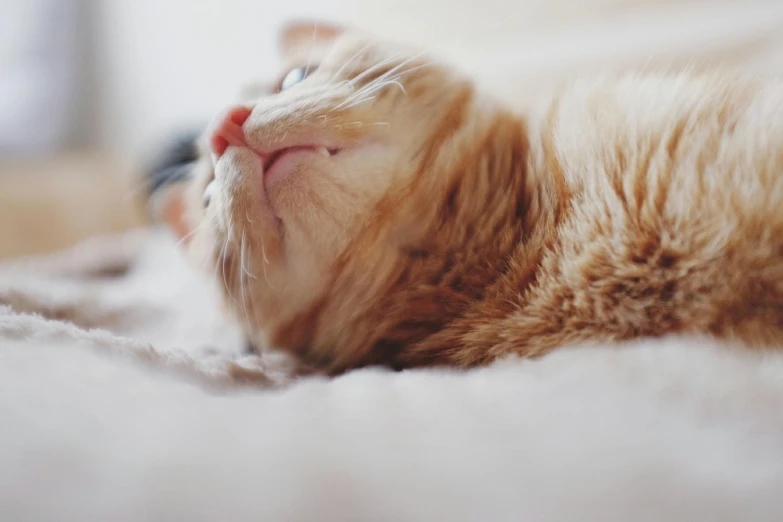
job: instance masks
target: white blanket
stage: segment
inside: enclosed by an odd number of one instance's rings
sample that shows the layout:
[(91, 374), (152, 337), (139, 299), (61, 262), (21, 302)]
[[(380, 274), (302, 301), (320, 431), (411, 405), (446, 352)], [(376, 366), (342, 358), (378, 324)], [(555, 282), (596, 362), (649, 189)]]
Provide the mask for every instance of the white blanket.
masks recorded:
[(144, 233), (94, 242), (51, 260), (29, 262), (0, 270), (0, 301), (24, 309), (79, 322), (84, 328), (38, 315), (0, 310), (0, 518), (4, 521), (187, 521), (422, 520), (474, 521), (783, 520), (783, 355), (751, 353), (693, 339), (646, 341), (623, 347), (579, 347), (560, 351), (537, 361), (508, 360), (473, 372), (361, 370), (333, 380), (311, 377), (288, 383), (277, 361), (241, 357), (239, 335), (216, 317), (211, 293), (198, 282), (164, 236)]

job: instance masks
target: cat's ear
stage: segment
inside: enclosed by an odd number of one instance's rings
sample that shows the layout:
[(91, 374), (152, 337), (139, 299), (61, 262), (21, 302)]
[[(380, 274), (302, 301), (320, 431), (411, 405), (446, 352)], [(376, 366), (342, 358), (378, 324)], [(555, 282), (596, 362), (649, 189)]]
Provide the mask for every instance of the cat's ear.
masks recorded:
[(331, 41), (337, 37), (344, 31), (343, 27), (333, 23), (297, 20), (299, 21), (292, 21), (283, 26), (279, 34), (278, 41), (279, 48), (282, 54), (285, 55), (295, 48), (302, 45), (309, 45)]

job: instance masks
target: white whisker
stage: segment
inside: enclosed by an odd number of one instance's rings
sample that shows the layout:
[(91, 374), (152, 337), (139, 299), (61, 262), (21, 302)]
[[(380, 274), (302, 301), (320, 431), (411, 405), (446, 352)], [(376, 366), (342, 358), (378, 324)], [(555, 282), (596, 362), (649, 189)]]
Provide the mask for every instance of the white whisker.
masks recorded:
[[(398, 72), (398, 70), (424, 54), (423, 52), (408, 58), (385, 73), (378, 78), (373, 80), (350, 96), (331, 110), (338, 110), (353, 106), (352, 102), (356, 99), (372, 94), (392, 84), (397, 85), (407, 96), (407, 92), (400, 82), (398, 81), (403, 75), (422, 67), (422, 65)], [(360, 74), (354, 81), (362, 76)], [(431, 65), (429, 63), (423, 65)]]
[(400, 69), (412, 61), (420, 57), (426, 53), (420, 52), (410, 57), (388, 71), (374, 81), (380, 82), (395, 73)]
[(184, 236), (175, 244), (175, 248), (177, 248), (181, 247), (182, 243), (186, 241), (198, 232), (205, 223), (205, 220), (202, 219), (198, 225), (190, 232)]
[(330, 81), (335, 79), (362, 53), (369, 47), (370, 43), (367, 43), (348, 60), (330, 77)]
[[(365, 96), (373, 94), (380, 90), (385, 88), (391, 84), (395, 83), (400, 86), (407, 96), (407, 90), (406, 92), (399, 83), (394, 80), (387, 81), (375, 84), (371, 84), (369, 87), (362, 90), (361, 94)], [(358, 97), (356, 96), (350, 96), (344, 103), (349, 102)]]
[(240, 250), (240, 263), (244, 272), (240, 274), (240, 292), (242, 303), (242, 307), (245, 314), (247, 325), (247, 331), (248, 335), (252, 335), (252, 331), (253, 331), (248, 310), (247, 299), (247, 293), (245, 290), (245, 283), (246, 279), (243, 274), (251, 275), (244, 268), (245, 247), (246, 239), (244, 230), (243, 229)]
[(370, 67), (363, 72), (358, 75), (350, 80), (350, 83), (355, 84), (361, 80), (368, 75), (371, 74), (388, 63), (396, 59), (401, 55), (397, 54), (382, 61)]
[(332, 42), (328, 49), (326, 53), (322, 58), (320, 62), (322, 64), (328, 62), (331, 57), (333, 53), (335, 48), (337, 47), (335, 42), (333, 39)]
[(376, 97), (374, 96), (370, 96), (370, 97), (362, 99), (348, 105), (344, 106), (341, 104), (333, 109), (334, 110), (344, 110), (364, 103), (370, 101), (374, 100)]
[(325, 91), (312, 105), (313, 107), (317, 107), (323, 99), (335, 89), (342, 86), (347, 85), (353, 89), (350, 80), (343, 80), (334, 84)]
[(221, 262), (223, 281), (224, 287), (226, 291), (230, 298), (236, 302), (236, 300), (231, 293), (228, 283), (226, 273), (226, 264), (228, 249), (229, 242), (232, 236), (232, 226), (233, 225), (229, 224), (229, 229), (224, 244), (221, 255)]
[(313, 34), (310, 49), (308, 55), (307, 65), (305, 69), (304, 77), (307, 77), (311, 66), (312, 55), (316, 40), (317, 36), (317, 25), (313, 25)]
[(398, 81), (396, 80), (392, 80), (386, 83), (386, 85), (394, 85), (398, 86), (401, 91), (407, 96), (407, 92), (403, 85)]
[(263, 238), (261, 238), (262, 257), (264, 261), (262, 267), (264, 275), (267, 285), (270, 289), (274, 290), (268, 277), (266, 265), (270, 264), (266, 254)]
[(240, 263), (242, 271), (249, 277), (255, 280), (257, 277), (251, 273), (247, 268), (245, 264), (245, 233), (243, 230), (240, 258)]

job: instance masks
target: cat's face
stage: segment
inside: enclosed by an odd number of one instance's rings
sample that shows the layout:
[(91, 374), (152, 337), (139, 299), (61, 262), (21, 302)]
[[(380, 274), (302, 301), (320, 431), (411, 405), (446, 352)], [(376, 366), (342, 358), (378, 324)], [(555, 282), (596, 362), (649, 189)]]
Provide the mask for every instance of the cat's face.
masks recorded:
[[(380, 306), (376, 299), (405, 258), (400, 252), (402, 242), (410, 247), (421, 230), (426, 230), (429, 201), (423, 200), (413, 207), (412, 185), (425, 183), (437, 192), (435, 161), (440, 165), (459, 160), (456, 151), (450, 151), (444, 140), (459, 129), (458, 119), (471, 97), (470, 85), (450, 70), (431, 62), (430, 58), (400, 46), (375, 41), (359, 34), (321, 26), (291, 25), (282, 34), (284, 70), (276, 84), (254, 88), (246, 101), (218, 118), (205, 137), (205, 153), (190, 188), (187, 219), (193, 233), (190, 245), (196, 256), (209, 259), (209, 268), (226, 288), (227, 301), (257, 341), (265, 341), (301, 352), (314, 346), (331, 347), (340, 336), (334, 333), (337, 322), (348, 328), (357, 315)], [(322, 353), (314, 358), (331, 359)]]

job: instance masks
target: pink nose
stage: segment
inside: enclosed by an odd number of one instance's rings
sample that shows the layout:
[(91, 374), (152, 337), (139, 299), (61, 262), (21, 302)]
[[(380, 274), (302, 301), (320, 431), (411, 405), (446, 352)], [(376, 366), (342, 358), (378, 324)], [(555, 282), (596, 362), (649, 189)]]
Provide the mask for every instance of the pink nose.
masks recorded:
[(230, 146), (247, 146), (243, 126), (252, 112), (250, 108), (240, 106), (230, 108), (221, 114), (215, 121), (212, 126), (210, 133), (209, 142), (212, 152), (218, 157), (222, 156), (226, 149)]

